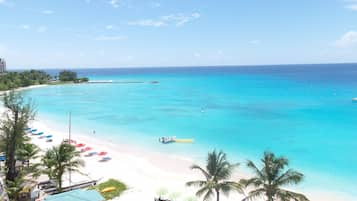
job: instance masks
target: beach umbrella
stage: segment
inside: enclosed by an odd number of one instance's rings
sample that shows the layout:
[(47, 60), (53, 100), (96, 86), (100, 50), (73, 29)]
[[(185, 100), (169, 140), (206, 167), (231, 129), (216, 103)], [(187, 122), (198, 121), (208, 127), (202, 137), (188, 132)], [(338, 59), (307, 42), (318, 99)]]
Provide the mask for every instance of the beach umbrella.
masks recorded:
[(84, 147), (86, 145), (82, 143), (76, 145), (77, 148)]
[(52, 135), (48, 135), (48, 136), (45, 137), (47, 138), (52, 138)]
[(107, 154), (107, 152), (102, 152), (104, 151), (101, 152), (97, 155), (102, 156), (103, 156)]
[(105, 162), (111, 160), (111, 157), (104, 157), (99, 161), (101, 162)]
[(38, 130), (36, 129), (32, 129), (31, 132), (36, 132)]
[(82, 151), (80, 152), (84, 152), (92, 150), (92, 148), (91, 147), (87, 147), (80, 150)]
[(88, 151), (93, 149), (91, 147), (87, 147), (83, 150)]
[(95, 152), (90, 152), (89, 155), (94, 155), (98, 153), (94, 151)]
[(40, 132), (36, 133), (31, 133), (34, 135), (41, 135), (45, 133), (43, 132)]

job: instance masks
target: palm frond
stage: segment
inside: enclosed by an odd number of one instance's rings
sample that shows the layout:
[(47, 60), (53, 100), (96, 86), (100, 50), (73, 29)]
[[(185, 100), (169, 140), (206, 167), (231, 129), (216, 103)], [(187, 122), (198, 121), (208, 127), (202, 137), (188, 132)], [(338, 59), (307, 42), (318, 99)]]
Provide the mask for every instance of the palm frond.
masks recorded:
[(213, 196), (214, 198), (214, 191), (211, 189), (209, 189), (203, 198), (203, 201), (208, 201), (212, 199)]
[(253, 161), (249, 160), (247, 162), (247, 167), (251, 169), (256, 175), (257, 176), (261, 178), (265, 178), (265, 175), (261, 172), (262, 171), (258, 169), (256, 165), (255, 165)]
[(252, 185), (253, 186), (256, 188), (257, 188), (264, 184), (264, 180), (261, 180), (263, 179), (256, 177), (252, 177), (254, 178), (246, 179), (242, 179), (239, 181), (243, 186), (247, 187)]
[(309, 200), (305, 195), (291, 191), (283, 189), (278, 189), (276, 193), (276, 197), (283, 201), (309, 201)]
[(201, 187), (206, 185), (207, 183), (207, 181), (204, 181), (199, 180), (195, 181), (191, 181), (186, 183), (186, 186), (192, 186)]
[(249, 192), (248, 196), (247, 196), (241, 201), (252, 201), (262, 197), (265, 195), (265, 189), (263, 188), (258, 188), (260, 189), (256, 189)]
[(200, 170), (207, 180), (209, 180), (211, 177), (209, 173), (205, 170), (199, 166), (197, 165), (193, 165), (189, 168), (193, 169), (197, 169)]
[(221, 190), (226, 196), (228, 196), (230, 191), (234, 191), (233, 190), (238, 192), (239, 193), (243, 194), (244, 193), (243, 190), (243, 185), (237, 182), (229, 181), (225, 181), (220, 183), (219, 183), (217, 188)]
[(303, 180), (304, 175), (302, 173), (295, 171), (291, 169), (290, 169), (284, 173), (278, 178), (276, 179), (275, 184), (275, 185), (280, 186), (290, 184), (297, 184)]
[(199, 197), (200, 197), (205, 193), (206, 193), (210, 190), (208, 186), (204, 186), (196, 192), (196, 196)]

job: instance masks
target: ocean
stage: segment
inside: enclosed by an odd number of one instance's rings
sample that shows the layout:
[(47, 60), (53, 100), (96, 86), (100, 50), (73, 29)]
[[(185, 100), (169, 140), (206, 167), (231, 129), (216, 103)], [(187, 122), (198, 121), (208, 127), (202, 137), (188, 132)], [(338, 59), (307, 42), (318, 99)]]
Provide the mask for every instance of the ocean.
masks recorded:
[[(317, 65), (238, 66), (161, 68), (73, 69), (81, 76), (86, 76), (93, 80), (106, 80), (121, 81), (117, 83), (59, 85), (33, 89), (23, 92), (27, 97), (31, 97), (37, 104), (38, 118), (66, 132), (68, 125), (68, 113), (72, 114), (73, 137), (78, 133), (85, 134), (114, 142), (130, 144), (170, 154), (176, 154), (193, 158), (203, 161), (208, 151), (215, 149), (226, 151), (231, 161), (244, 163), (248, 158), (258, 161), (266, 149), (289, 158), (291, 167), (306, 174), (305, 182), (298, 188), (305, 189), (329, 189), (349, 193), (357, 196), (357, 173), (357, 103), (352, 103), (352, 98), (357, 96), (357, 64), (323, 64)], [(194, 138), (195, 144), (177, 144), (163, 145), (158, 142), (160, 136), (177, 136), (177, 138)], [(46, 70), (51, 74), (56, 74), (59, 70)]]

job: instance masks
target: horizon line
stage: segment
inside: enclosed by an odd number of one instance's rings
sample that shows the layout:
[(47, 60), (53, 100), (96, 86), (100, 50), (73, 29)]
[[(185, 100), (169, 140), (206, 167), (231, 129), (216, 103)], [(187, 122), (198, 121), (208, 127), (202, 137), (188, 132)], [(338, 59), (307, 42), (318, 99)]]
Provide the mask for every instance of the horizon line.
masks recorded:
[[(275, 66), (295, 66), (316, 65), (353, 65), (357, 65), (357, 62), (333, 62), (329, 63), (298, 63), (276, 64), (255, 64), (257, 65), (251, 64), (239, 64), (217, 65), (178, 65), (156, 66), (131, 66), (109, 67), (37, 67), (25, 68), (21, 67), (17, 68), (17, 67), (13, 68), (13, 70), (50, 70), (71, 69), (140, 69), (161, 68), (200, 68), (221, 67), (254, 67)], [(11, 71), (8, 66), (7, 68), (10, 72)]]

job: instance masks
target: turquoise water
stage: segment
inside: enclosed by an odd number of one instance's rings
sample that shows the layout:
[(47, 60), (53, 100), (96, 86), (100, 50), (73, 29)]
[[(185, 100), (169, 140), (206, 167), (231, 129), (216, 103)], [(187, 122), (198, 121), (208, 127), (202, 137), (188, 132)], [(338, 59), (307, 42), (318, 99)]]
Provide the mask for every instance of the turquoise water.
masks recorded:
[[(265, 150), (271, 150), (290, 159), (292, 167), (306, 173), (306, 182), (301, 188), (314, 188), (331, 189), (355, 194), (357, 187), (357, 159), (356, 155), (357, 139), (357, 103), (352, 103), (351, 98), (357, 96), (357, 65), (306, 65), (304, 66), (277, 66), (194, 68), (179, 69), (175, 68), (153, 69), (96, 69), (78, 70), (80, 75), (88, 76), (92, 80), (142, 81), (146, 83), (126, 84), (89, 84), (52, 86), (34, 89), (24, 92), (29, 97), (34, 98), (38, 106), (39, 117), (66, 130), (68, 120), (68, 111), (72, 112), (74, 131), (123, 143), (130, 143), (165, 152), (185, 155), (201, 160), (214, 148), (226, 151), (231, 159), (242, 162), (249, 158), (257, 160)], [(158, 137), (172, 135), (182, 138), (195, 138), (196, 144), (180, 144), (162, 145), (158, 143)], [(153, 80), (159, 81), (159, 84), (151, 84)]]

